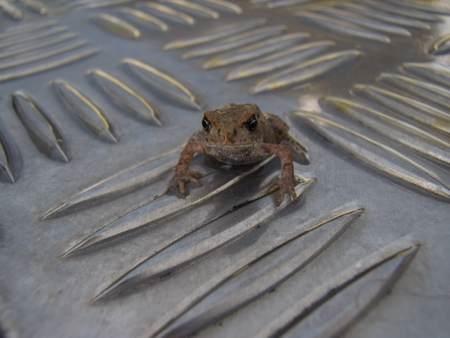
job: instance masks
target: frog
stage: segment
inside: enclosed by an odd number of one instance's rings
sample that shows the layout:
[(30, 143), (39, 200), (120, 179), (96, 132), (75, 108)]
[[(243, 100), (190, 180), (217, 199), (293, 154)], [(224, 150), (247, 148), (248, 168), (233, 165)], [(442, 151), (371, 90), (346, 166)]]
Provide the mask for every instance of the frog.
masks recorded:
[(190, 171), (189, 167), (195, 153), (204, 153), (206, 157), (211, 157), (224, 165), (239, 166), (257, 163), (273, 155), (279, 156), (281, 166), (281, 177), (268, 189), (268, 195), (279, 189), (279, 192), (275, 202), (278, 207), (288, 194), (294, 202), (297, 198), (295, 187), (296, 182), (294, 172), (293, 155), (295, 155), (296, 161), (301, 164), (309, 164), (306, 147), (289, 134), (289, 127), (278, 115), (267, 113), (262, 113), (258, 105), (252, 103), (240, 104), (230, 103), (219, 109), (206, 111), (205, 112), (201, 123), (203, 127), (192, 135), (185, 146), (177, 163), (174, 176), (169, 186), (168, 191), (174, 190), (177, 186), (180, 194), (184, 197), (189, 194), (187, 183), (195, 183), (202, 184), (199, 180), (201, 173)]

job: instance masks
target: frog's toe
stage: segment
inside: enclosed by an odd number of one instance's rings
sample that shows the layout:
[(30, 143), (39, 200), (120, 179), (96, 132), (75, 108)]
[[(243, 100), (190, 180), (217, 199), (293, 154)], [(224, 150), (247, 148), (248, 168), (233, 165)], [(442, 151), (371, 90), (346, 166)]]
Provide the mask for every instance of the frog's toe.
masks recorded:
[(185, 197), (186, 196), (190, 193), (189, 192), (184, 181), (178, 179), (174, 179), (167, 189), (167, 192), (169, 192), (175, 189), (175, 188), (179, 188), (177, 189), (180, 194)]
[(175, 189), (179, 184), (179, 182), (174, 178), (169, 186), (168, 185), (167, 192), (169, 192)]
[(287, 186), (282, 184), (281, 180), (278, 180), (278, 181), (274, 183), (268, 191), (268, 195), (276, 191), (276, 190), (280, 190), (279, 191), (276, 202), (275, 202), (278, 207), (283, 201), (286, 195), (290, 195), (292, 200), (295, 201), (297, 198), (297, 196), (293, 185), (289, 185)]
[(277, 198), (276, 205), (279, 206), (283, 201), (286, 195), (290, 195), (292, 201), (296, 201), (297, 200), (297, 196), (295, 192), (296, 191), (292, 189), (292, 191), (289, 189), (280, 189), (280, 191)]
[(180, 194), (184, 197), (185, 197), (190, 194), (189, 193), (189, 189), (187, 185), (188, 183), (192, 183), (200, 185), (202, 184), (200, 180), (197, 179), (202, 176), (201, 173), (195, 172), (188, 172), (187, 174), (183, 175), (175, 176), (172, 182), (169, 186), (167, 191), (171, 191), (177, 187)]
[(270, 194), (274, 192), (280, 188), (280, 181), (277, 181), (268, 189), (267, 194)]
[(187, 186), (185, 181), (180, 181), (178, 184), (178, 190), (181, 195), (181, 196), (186, 197), (188, 194), (189, 196), (189, 190)]

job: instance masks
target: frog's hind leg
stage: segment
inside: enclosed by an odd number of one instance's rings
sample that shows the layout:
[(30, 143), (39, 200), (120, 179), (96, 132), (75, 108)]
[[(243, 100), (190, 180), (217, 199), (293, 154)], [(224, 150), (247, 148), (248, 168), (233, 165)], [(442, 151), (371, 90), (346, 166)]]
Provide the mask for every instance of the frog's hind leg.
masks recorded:
[(307, 148), (293, 137), (289, 135), (286, 139), (283, 140), (279, 143), (285, 145), (291, 149), (293, 158), (294, 161), (301, 164), (306, 165), (310, 163), (307, 153)]

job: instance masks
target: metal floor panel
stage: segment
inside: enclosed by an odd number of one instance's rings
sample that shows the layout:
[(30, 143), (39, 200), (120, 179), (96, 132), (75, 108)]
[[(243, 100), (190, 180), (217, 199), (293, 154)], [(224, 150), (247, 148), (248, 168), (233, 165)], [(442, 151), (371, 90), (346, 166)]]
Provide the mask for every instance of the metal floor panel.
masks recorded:
[[(450, 6), (443, 0), (268, 1), (172, 0), (160, 1), (0, 1), (0, 337), (185, 337), (302, 337), (448, 337), (450, 330), (449, 250), (450, 232), (450, 73), (448, 52)], [(266, 194), (280, 167), (277, 159), (242, 170), (208, 168), (200, 155), (192, 165), (203, 173), (202, 186), (190, 184), (191, 194), (184, 200), (175, 193), (166, 194), (181, 147), (201, 125), (203, 111), (218, 109), (229, 103), (256, 103), (264, 113), (278, 114), (290, 125), (290, 132), (308, 148), (309, 165), (295, 164), (299, 200), (275, 206), (276, 194)]]

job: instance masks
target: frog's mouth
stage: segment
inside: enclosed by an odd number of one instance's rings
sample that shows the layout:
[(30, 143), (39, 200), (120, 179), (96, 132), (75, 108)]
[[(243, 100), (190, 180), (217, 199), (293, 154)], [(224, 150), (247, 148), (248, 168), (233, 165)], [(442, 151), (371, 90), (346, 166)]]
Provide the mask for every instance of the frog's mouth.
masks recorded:
[(208, 146), (212, 148), (242, 148), (257, 147), (262, 146), (263, 142), (259, 142), (259, 143), (238, 144), (235, 145), (231, 144), (213, 144), (207, 143)]

